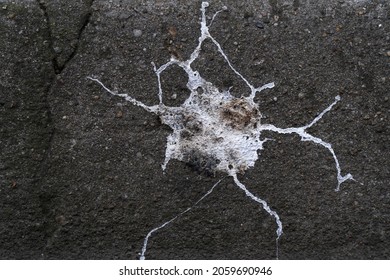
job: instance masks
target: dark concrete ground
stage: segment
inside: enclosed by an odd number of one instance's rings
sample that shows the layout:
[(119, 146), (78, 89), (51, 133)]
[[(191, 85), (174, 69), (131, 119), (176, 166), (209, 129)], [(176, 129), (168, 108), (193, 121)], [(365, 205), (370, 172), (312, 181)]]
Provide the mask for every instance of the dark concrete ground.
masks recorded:
[[(147, 104), (157, 104), (157, 81), (150, 62), (162, 65), (174, 54), (186, 58), (196, 45), (199, 34), (200, 1), (120, 1), (2, 0), (0, 7), (0, 259), (136, 259), (139, 255), (145, 235), (152, 229), (189, 207), (225, 174), (212, 177), (197, 174), (182, 162), (171, 161), (164, 175), (161, 169), (165, 154), (165, 145), (170, 129), (160, 123), (156, 116), (110, 95), (85, 77), (92, 75), (102, 80), (108, 86), (127, 93)], [(274, 81), (277, 87), (261, 93), (257, 100), (264, 118), (263, 123), (271, 123), (279, 127), (300, 126), (308, 123), (340, 94), (343, 99), (309, 132), (333, 144), (344, 173), (350, 172), (359, 183), (349, 181), (343, 184), (340, 192), (336, 192), (336, 170), (331, 154), (322, 147), (301, 140), (297, 136), (266, 133), (276, 141), (267, 142), (255, 167), (239, 178), (251, 191), (268, 202), (279, 214), (285, 228), (280, 243), (280, 259), (388, 259), (390, 255), (389, 124), (390, 52), (390, 3), (386, 0), (311, 1), (307, 0), (232, 1), (210, 1), (209, 16), (224, 6), (228, 9), (217, 16), (210, 30), (238, 70), (254, 84), (259, 85)], [(150, 259), (275, 259), (276, 224), (270, 216), (235, 186), (231, 178), (226, 178), (209, 197), (187, 214), (151, 237), (146, 257)], [(232, 86), (235, 95), (247, 94), (246, 89), (211, 44), (205, 44), (200, 58), (193, 67), (222, 90)], [(175, 67), (162, 74), (166, 104), (179, 105), (188, 95), (185, 75)]]

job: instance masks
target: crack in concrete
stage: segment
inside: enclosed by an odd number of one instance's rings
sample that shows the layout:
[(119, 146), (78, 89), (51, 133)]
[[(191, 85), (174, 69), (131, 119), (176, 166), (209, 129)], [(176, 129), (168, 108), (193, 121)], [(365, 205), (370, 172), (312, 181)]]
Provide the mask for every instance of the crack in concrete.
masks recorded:
[(41, 10), (42, 11), (46, 22), (47, 28), (47, 34), (49, 46), (49, 49), (51, 53), (52, 58), (51, 59), (52, 64), (54, 72), (59, 75), (58, 70), (60, 68), (57, 61), (57, 57), (54, 51), (54, 46), (53, 48), (54, 42), (52, 32), (52, 30), (50, 26), (50, 18), (47, 9), (45, 1), (39, 0), (37, 0), (38, 5)]
[[(69, 62), (73, 59), (77, 52), (79, 47), (79, 42), (81, 38), (83, 32), (88, 24), (89, 24), (92, 13), (91, 11), (86, 15), (82, 26), (79, 30), (77, 38), (77, 42), (76, 46), (73, 51), (63, 65), (59, 65), (57, 58), (58, 58), (54, 51), (53, 44), (54, 46), (53, 33), (50, 24), (50, 18), (47, 9), (46, 2), (43, 0), (36, 0), (40, 9), (43, 13), (45, 20), (47, 24), (47, 36), (49, 44), (49, 47), (48, 47), (52, 57), (51, 59), (53, 70), (56, 75), (61, 74), (66, 67)], [(45, 107), (47, 114), (47, 123), (48, 127), (51, 127), (50, 135), (48, 141), (48, 145), (45, 150), (45, 153), (43, 157), (41, 162), (41, 166), (45, 166), (50, 153), (51, 148), (55, 133), (55, 128), (53, 122), (50, 105), (48, 100), (48, 96), (54, 86), (55, 82), (55, 76), (53, 75), (45, 89), (45, 93), (44, 97), (46, 106)], [(94, 0), (91, 0), (89, 4), (89, 9), (93, 6)], [(41, 176), (37, 176), (36, 182), (41, 180)], [(42, 171), (38, 171), (37, 174), (41, 174)], [(41, 167), (40, 170), (45, 168)]]
[[(42, 188), (42, 184), (44, 180), (48, 165), (48, 161), (52, 148), (55, 131), (53, 124), (53, 119), (51, 111), (51, 107), (48, 100), (48, 96), (54, 85), (57, 63), (54, 55), (52, 35), (50, 27), (49, 18), (45, 4), (41, 1), (37, 0), (38, 6), (43, 13), (45, 22), (47, 26), (46, 35), (49, 44), (48, 48), (50, 53), (53, 72), (50, 72), (47, 80), (47, 84), (42, 92), (44, 92), (43, 96), (44, 108), (46, 115), (46, 124), (48, 131), (48, 137), (44, 139), (45, 143), (44, 153), (40, 162), (32, 183), (35, 188)], [(50, 209), (51, 205), (51, 200), (41, 199), (48, 196), (47, 192), (43, 192), (44, 194), (39, 197), (40, 205), (40, 209), (42, 217), (42, 231), (43, 237), (47, 240), (50, 240), (56, 230), (52, 230), (51, 215), (46, 209)], [(43, 248), (43, 252), (46, 249), (47, 245)], [(48, 244), (48, 241), (45, 243)]]
[(61, 73), (64, 69), (65, 69), (68, 63), (74, 58), (78, 51), (79, 50), (80, 42), (82, 35), (86, 27), (90, 23), (90, 19), (92, 15), (92, 13), (91, 8), (94, 2), (94, 0), (91, 0), (89, 4), (89, 10), (87, 14), (85, 15), (84, 16), (82, 25), (78, 32), (77, 38), (76, 40), (76, 44), (73, 50), (73, 51), (68, 57), (63, 64), (64, 65), (59, 65), (60, 67), (59, 69)]
[[(56, 55), (54, 48), (54, 44), (53, 31), (50, 24), (50, 17), (47, 8), (46, 2), (41, 0), (37, 0), (38, 5), (43, 14), (47, 26), (46, 35), (48, 39), (49, 46), (48, 46), (51, 58), (53, 73), (50, 73), (50, 77), (44, 91), (43, 99), (45, 104), (44, 109), (47, 115), (46, 124), (48, 128), (48, 136), (46, 140), (46, 145), (44, 154), (34, 177), (33, 184), (35, 187), (42, 188), (42, 183), (44, 180), (47, 169), (56, 131), (51, 110), (51, 107), (48, 98), (50, 93), (55, 85), (56, 74), (57, 75), (61, 74), (71, 60), (74, 58), (78, 51), (80, 42), (83, 32), (88, 24), (89, 24), (92, 13), (91, 11), (85, 15), (82, 25), (78, 32), (76, 45), (71, 53), (62, 65), (58, 61), (58, 55)], [(50, 208), (54, 197), (49, 194), (44, 196), (50, 199), (44, 199), (40, 198), (41, 203), (43, 226), (42, 231), (47, 241), (46, 245), (43, 249), (42, 257), (45, 257), (45, 252), (47, 248), (51, 246), (56, 235), (62, 227), (61, 225), (53, 227), (53, 214), (44, 210), (45, 209)], [(90, 10), (94, 0), (91, 0), (89, 7)]]
[(61, 74), (68, 64), (75, 56), (79, 50), (80, 42), (83, 33), (87, 25), (89, 24), (92, 13), (91, 8), (95, 0), (90, 0), (88, 9), (90, 10), (88, 12), (83, 18), (82, 24), (78, 32), (75, 45), (72, 52), (71, 52), (63, 63), (60, 63), (58, 60), (59, 55), (56, 54), (54, 48), (54, 44), (53, 31), (50, 22), (51, 22), (47, 6), (46, 1), (42, 0), (36, 0), (38, 4), (44, 15), (45, 19), (47, 23), (49, 46), (51, 52), (52, 58), (52, 63), (55, 74)]

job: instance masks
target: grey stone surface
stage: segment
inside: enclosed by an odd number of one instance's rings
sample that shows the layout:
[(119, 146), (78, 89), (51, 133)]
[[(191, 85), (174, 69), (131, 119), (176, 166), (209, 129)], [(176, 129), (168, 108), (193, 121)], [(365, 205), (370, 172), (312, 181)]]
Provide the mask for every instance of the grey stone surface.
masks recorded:
[[(134, 259), (138, 257), (146, 234), (152, 229), (189, 207), (225, 174), (217, 174), (214, 178), (198, 174), (181, 162), (171, 161), (164, 175), (161, 169), (165, 154), (166, 137), (171, 131), (154, 116), (116, 97), (111, 96), (86, 77), (91, 75), (100, 79), (108, 86), (150, 105), (157, 104), (157, 83), (151, 62), (161, 65), (173, 55), (186, 58), (197, 44), (199, 33), (200, 1), (20, 1), (0, 1), (0, 259)], [(209, 16), (224, 6), (228, 9), (216, 17), (210, 30), (237, 69), (253, 83), (259, 85), (274, 81), (277, 86), (257, 96), (265, 123), (272, 123), (280, 127), (303, 125), (310, 121), (340, 94), (343, 99), (310, 132), (332, 144), (339, 158), (343, 171), (352, 173), (357, 181), (343, 184), (340, 192), (333, 191), (337, 183), (334, 162), (327, 150), (289, 135), (266, 134), (276, 140), (267, 143), (255, 167), (240, 177), (241, 181), (279, 213), (284, 225), (284, 233), (280, 242), (280, 259), (388, 259), (390, 255), (389, 129), (390, 47), (390, 6), (388, 1), (276, 1), (228, 1), (210, 1)], [(211, 195), (190, 212), (151, 237), (147, 253), (148, 259), (275, 259), (275, 221), (226, 177)], [(200, 59), (193, 65), (202, 75), (222, 90), (233, 86), (232, 92), (238, 96), (248, 93), (211, 44), (205, 44)], [(172, 106), (181, 104), (188, 94), (185, 74), (176, 67), (162, 74), (165, 103)], [(134, 36), (134, 30), (141, 30), (141, 36)]]

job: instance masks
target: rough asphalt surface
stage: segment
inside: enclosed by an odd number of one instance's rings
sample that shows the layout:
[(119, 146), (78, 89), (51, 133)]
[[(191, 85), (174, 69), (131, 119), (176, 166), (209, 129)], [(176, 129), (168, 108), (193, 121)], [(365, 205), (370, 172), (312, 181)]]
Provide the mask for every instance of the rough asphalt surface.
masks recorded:
[[(226, 174), (207, 175), (197, 173), (181, 161), (170, 161), (165, 174), (161, 170), (169, 128), (161, 124), (156, 116), (105, 92), (100, 86), (85, 77), (94, 75), (109, 87), (128, 94), (149, 105), (157, 104), (157, 81), (151, 63), (164, 64), (173, 55), (186, 59), (199, 41), (200, 1), (124, 1), (114, 0), (54, 1), (2, 0), (0, 8), (0, 259), (139, 259), (144, 238), (149, 231), (189, 207)], [(344, 174), (350, 172), (358, 182), (347, 181), (336, 193), (336, 169), (331, 154), (321, 146), (301, 141), (298, 136), (263, 133), (274, 140), (267, 142), (255, 166), (238, 178), (254, 193), (266, 201), (280, 215), (284, 228), (280, 243), (280, 259), (388, 259), (390, 255), (389, 125), (390, 53), (390, 1), (326, 0), (317, 1), (299, 0), (239, 1), (211, 1), (206, 14), (210, 17), (224, 6), (228, 8), (216, 17), (209, 31), (219, 42), (237, 70), (256, 86), (275, 81), (275, 88), (262, 92), (257, 99), (265, 122), (281, 127), (301, 126), (308, 123), (333, 101), (336, 95), (341, 95), (341, 101), (309, 132), (333, 144)], [(146, 259), (275, 259), (275, 220), (243, 193), (230, 178), (225, 178), (215, 191), (191, 211), (150, 238)], [(248, 94), (247, 89), (230, 69), (211, 43), (206, 44), (194, 66), (203, 76), (221, 89), (230, 88), (237, 96)], [(165, 104), (180, 105), (188, 95), (185, 72), (174, 66), (162, 74)]]

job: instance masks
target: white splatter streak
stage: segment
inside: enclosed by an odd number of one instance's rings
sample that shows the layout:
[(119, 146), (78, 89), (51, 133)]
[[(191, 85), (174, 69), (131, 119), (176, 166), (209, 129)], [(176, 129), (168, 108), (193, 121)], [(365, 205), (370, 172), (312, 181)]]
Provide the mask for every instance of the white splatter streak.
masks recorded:
[(144, 240), (144, 245), (143, 243), (142, 251), (140, 256), (140, 260), (144, 260), (148, 241), (152, 234), (158, 230), (162, 229), (163, 228), (178, 218), (191, 210), (198, 204), (203, 200), (209, 195), (211, 194), (216, 187), (222, 180), (222, 179), (215, 183), (212, 188), (197, 201), (190, 207), (185, 210), (174, 217), (168, 221), (157, 227), (151, 230), (147, 235)]
[[(278, 259), (278, 242), (283, 232), (282, 222), (276, 211), (271, 209), (267, 202), (256, 196), (248, 190), (244, 184), (238, 180), (237, 173), (243, 173), (254, 165), (258, 158), (258, 151), (263, 149), (263, 144), (270, 139), (260, 139), (261, 131), (271, 131), (283, 134), (298, 134), (302, 141), (309, 141), (325, 147), (333, 156), (337, 172), (337, 181), (336, 192), (340, 189), (342, 183), (353, 178), (351, 174), (342, 175), (338, 159), (331, 145), (323, 140), (308, 133), (307, 129), (314, 125), (340, 100), (340, 96), (336, 96), (335, 101), (307, 125), (300, 127), (278, 128), (271, 124), (261, 124), (261, 115), (257, 104), (254, 100), (256, 94), (266, 89), (274, 88), (273, 82), (257, 87), (253, 85), (234, 67), (218, 42), (209, 32), (209, 27), (221, 11), (215, 13), (209, 25), (206, 24), (206, 8), (210, 5), (204, 1), (201, 6), (202, 19), (200, 25), (200, 35), (198, 44), (188, 59), (183, 61), (173, 57), (165, 64), (159, 67), (152, 63), (157, 78), (159, 105), (148, 106), (126, 94), (120, 94), (112, 91), (96, 78), (88, 77), (102, 86), (105, 90), (114, 95), (122, 97), (133, 104), (159, 116), (162, 122), (172, 128), (173, 132), (168, 136), (165, 157), (161, 168), (165, 170), (171, 158), (192, 164), (199, 171), (210, 173), (221, 171), (232, 177), (236, 185), (250, 198), (261, 205), (264, 210), (274, 218), (277, 226), (276, 235), (276, 255)], [(245, 82), (250, 91), (249, 96), (238, 98), (231, 95), (229, 91), (221, 91), (201, 76), (198, 71), (192, 69), (191, 65), (199, 56), (202, 45), (206, 39), (211, 40), (232, 71)], [(187, 87), (191, 92), (189, 97), (178, 107), (171, 107), (164, 105), (161, 81), (161, 74), (172, 65), (176, 65), (182, 68), (188, 75)], [(140, 258), (145, 259), (148, 241), (152, 234), (168, 225), (189, 211), (211, 193), (220, 181), (218, 181), (207, 193), (192, 206), (161, 225), (151, 230), (145, 237)]]

